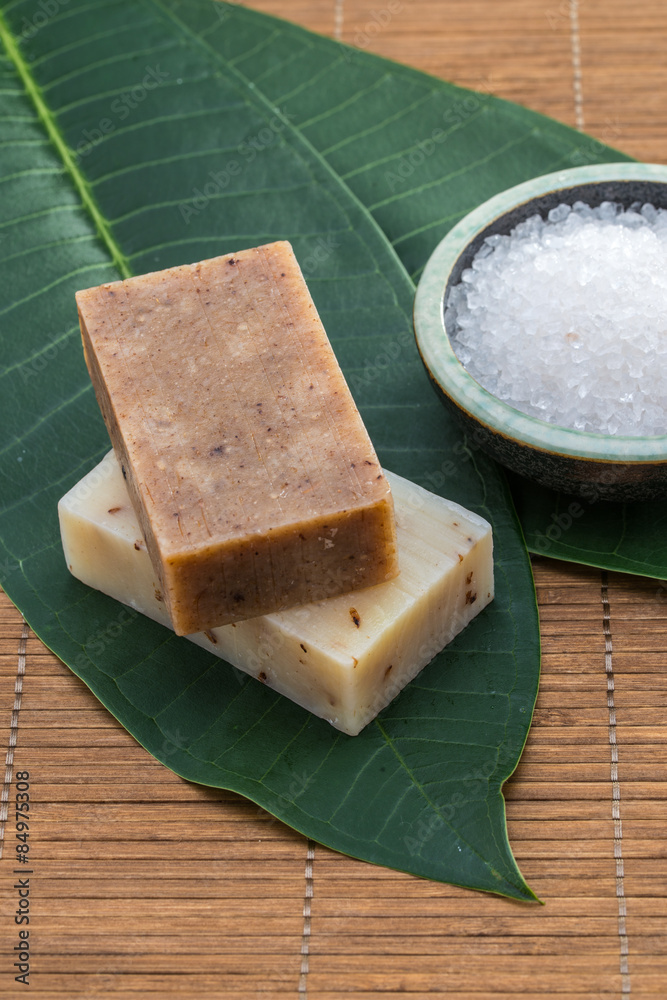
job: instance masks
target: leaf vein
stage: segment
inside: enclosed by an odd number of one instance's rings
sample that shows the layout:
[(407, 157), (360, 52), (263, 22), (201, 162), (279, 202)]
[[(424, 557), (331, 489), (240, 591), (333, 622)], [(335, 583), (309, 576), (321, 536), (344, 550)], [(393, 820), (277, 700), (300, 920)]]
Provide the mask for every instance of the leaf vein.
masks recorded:
[(71, 178), (85, 208), (91, 216), (102, 241), (111, 255), (112, 261), (124, 278), (130, 275), (129, 265), (120, 248), (114, 239), (108, 225), (94, 199), (88, 183), (76, 164), (72, 153), (66, 143), (53, 114), (46, 103), (29, 67), (21, 54), (2, 14), (0, 12), (0, 37), (11, 60), (31, 99), (37, 114)]

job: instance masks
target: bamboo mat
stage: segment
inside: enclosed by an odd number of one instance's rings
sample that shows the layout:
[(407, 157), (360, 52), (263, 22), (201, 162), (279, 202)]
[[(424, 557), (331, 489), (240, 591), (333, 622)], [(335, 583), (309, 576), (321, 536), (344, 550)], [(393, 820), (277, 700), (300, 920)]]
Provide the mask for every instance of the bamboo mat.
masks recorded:
[[(0, 873), (0, 995), (85, 1000), (181, 997), (193, 998), (351, 1000), (444, 994), (453, 1000), (667, 998), (667, 779), (667, 591), (654, 581), (538, 559), (534, 562), (544, 650), (543, 676), (534, 724), (520, 766), (507, 787), (509, 835), (524, 875), (546, 906), (530, 906), (429, 882), (345, 858), (300, 837), (239, 796), (189, 785), (150, 758), (28, 630), (4, 594), (0, 600), (0, 736), (7, 761), (3, 805), (21, 773), (29, 772), (31, 789), (31, 986), (14, 985), (10, 954), (15, 942), (14, 829), (8, 822)], [(374, 0), (253, 0), (254, 6), (465, 85), (481, 86), (579, 127), (641, 159), (667, 163), (667, 6), (663, 0), (639, 0), (632, 7), (615, 0)]]

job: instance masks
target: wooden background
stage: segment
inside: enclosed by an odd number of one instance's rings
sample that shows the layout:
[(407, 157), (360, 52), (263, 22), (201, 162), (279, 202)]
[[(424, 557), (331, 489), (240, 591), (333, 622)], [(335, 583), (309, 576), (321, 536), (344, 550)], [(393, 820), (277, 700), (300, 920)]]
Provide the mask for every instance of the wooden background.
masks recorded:
[[(31, 635), (5, 596), (0, 605), (0, 740), (7, 763), (2, 803), (14, 796), (16, 771), (30, 770), (32, 790), (31, 973), (29, 988), (13, 984), (14, 828), (8, 823), (0, 872), (0, 996), (132, 1000), (142, 997), (345, 1000), (445, 995), (452, 1000), (663, 998), (667, 995), (667, 861), (665, 844), (667, 735), (667, 590), (654, 581), (535, 559), (544, 651), (543, 679), (534, 724), (519, 770), (507, 787), (509, 833), (521, 869), (546, 906), (530, 906), (424, 881), (354, 861), (309, 843), (240, 797), (187, 785), (149, 757), (106, 712), (79, 681)], [(369, 0), (252, 0), (253, 6), (461, 84), (484, 88), (566, 121), (642, 160), (667, 163), (667, 3), (656, 0), (462, 0)], [(381, 29), (376, 14), (394, 12)]]

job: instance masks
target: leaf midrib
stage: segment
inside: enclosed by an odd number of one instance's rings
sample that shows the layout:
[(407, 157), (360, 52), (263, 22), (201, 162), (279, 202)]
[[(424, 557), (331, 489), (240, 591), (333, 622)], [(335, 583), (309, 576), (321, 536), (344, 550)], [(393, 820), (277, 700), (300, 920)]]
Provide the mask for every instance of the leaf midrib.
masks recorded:
[(0, 38), (4, 45), (7, 56), (14, 66), (17, 74), (23, 85), (25, 93), (31, 101), (49, 139), (56, 151), (72, 181), (84, 208), (88, 213), (100, 238), (110, 254), (112, 262), (123, 278), (130, 277), (133, 273), (128, 260), (113, 236), (109, 223), (104, 216), (94, 197), (87, 181), (77, 166), (72, 150), (68, 146), (53, 114), (46, 102), (39, 86), (31, 72), (2, 13), (0, 11)]

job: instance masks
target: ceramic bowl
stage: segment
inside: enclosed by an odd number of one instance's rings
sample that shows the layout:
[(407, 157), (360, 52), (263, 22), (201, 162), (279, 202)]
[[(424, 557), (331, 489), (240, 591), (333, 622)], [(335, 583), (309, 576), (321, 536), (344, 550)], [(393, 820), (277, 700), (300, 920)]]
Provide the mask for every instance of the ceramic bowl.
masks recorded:
[(622, 163), (579, 167), (541, 176), (498, 194), (463, 218), (436, 247), (423, 273), (415, 299), (414, 322), (418, 347), (425, 367), (443, 401), (454, 410), (476, 443), (506, 467), (547, 487), (597, 500), (630, 501), (667, 497), (667, 434), (657, 437), (632, 437), (587, 433), (552, 424), (523, 413), (489, 393), (464, 368), (453, 351), (445, 325), (444, 308), (450, 287), (458, 283), (464, 269), (468, 268), (487, 236), (508, 233), (519, 223), (537, 213), (544, 216), (560, 203), (572, 204), (579, 199), (595, 207), (604, 201), (615, 201), (627, 207), (636, 202), (649, 202), (658, 207), (667, 209), (667, 167), (648, 164)]

